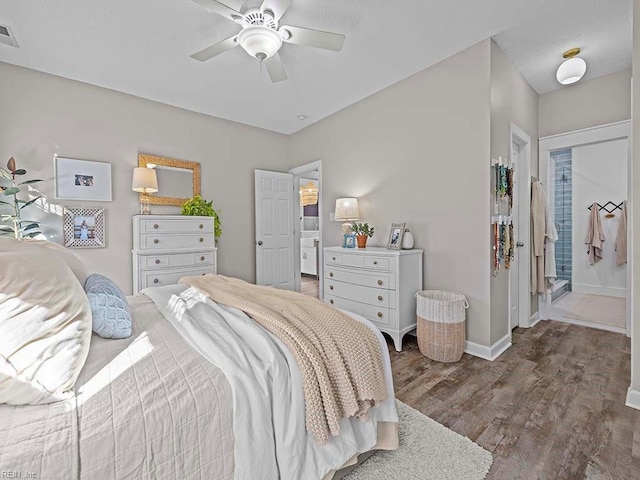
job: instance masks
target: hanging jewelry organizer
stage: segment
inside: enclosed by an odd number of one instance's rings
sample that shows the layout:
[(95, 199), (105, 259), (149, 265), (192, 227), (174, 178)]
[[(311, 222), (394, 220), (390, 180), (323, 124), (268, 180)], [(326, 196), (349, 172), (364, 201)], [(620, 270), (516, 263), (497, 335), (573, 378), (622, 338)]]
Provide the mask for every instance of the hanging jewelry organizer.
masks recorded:
[(513, 200), (513, 184), (514, 172), (512, 164), (509, 160), (498, 157), (498, 159), (492, 159), (492, 166), (494, 170), (495, 184), (494, 196), (495, 195), (494, 211), (491, 218), (493, 239), (493, 251), (492, 272), (493, 276), (497, 276), (501, 267), (509, 269), (514, 256), (514, 243), (512, 214)]

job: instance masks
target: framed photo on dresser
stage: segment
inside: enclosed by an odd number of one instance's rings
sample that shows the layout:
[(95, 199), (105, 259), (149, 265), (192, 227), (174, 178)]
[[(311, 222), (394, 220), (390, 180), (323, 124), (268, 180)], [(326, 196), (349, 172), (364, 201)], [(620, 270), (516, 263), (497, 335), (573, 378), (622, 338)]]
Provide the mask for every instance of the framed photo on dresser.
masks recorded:
[(393, 223), (391, 226), (387, 249), (392, 250), (400, 250), (402, 247), (402, 239), (405, 231), (406, 223)]

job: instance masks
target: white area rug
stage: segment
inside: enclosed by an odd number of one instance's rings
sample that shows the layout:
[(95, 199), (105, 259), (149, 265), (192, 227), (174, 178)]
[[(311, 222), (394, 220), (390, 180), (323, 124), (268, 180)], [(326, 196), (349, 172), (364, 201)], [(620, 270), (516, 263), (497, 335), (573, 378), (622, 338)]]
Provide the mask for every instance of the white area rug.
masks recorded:
[(563, 318), (573, 319), (604, 326), (614, 327), (622, 329), (626, 328), (626, 299), (608, 296), (589, 294), (580, 294), (573, 292), (567, 295), (558, 301), (557, 306), (567, 308)]
[(414, 409), (397, 400), (399, 420), (399, 434), (400, 448), (395, 451), (380, 451), (375, 453), (342, 479), (347, 480), (481, 480), (485, 478), (491, 466), (493, 459), (490, 453), (467, 438), (462, 436), (443, 426)]

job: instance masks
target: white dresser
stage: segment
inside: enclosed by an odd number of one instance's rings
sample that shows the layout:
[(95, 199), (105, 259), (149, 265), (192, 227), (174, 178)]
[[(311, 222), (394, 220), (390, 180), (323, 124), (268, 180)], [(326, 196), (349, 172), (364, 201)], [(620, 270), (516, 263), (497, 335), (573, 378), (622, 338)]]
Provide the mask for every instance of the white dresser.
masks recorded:
[(210, 273), (217, 273), (217, 250), (215, 246), (213, 217), (170, 215), (135, 215), (133, 219), (133, 288), (134, 294), (147, 287), (176, 284), (181, 277)]
[(362, 249), (356, 248), (326, 247), (324, 251), (324, 301), (336, 307), (360, 314), (371, 321), (383, 332), (391, 336), (397, 351), (401, 351), (403, 336), (416, 327), (416, 292), (422, 290), (423, 264), (423, 251), (417, 249), (396, 251), (378, 247), (373, 247)]

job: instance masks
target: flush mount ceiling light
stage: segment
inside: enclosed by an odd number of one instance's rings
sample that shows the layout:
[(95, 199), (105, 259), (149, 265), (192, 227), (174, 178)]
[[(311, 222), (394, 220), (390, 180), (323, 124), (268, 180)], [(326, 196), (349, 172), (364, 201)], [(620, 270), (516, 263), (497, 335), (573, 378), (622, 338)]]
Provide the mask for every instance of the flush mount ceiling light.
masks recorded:
[(584, 75), (586, 71), (586, 63), (584, 59), (576, 56), (580, 54), (580, 48), (573, 48), (564, 52), (563, 56), (566, 60), (559, 66), (556, 75), (558, 82), (564, 85), (572, 84), (580, 80)]

